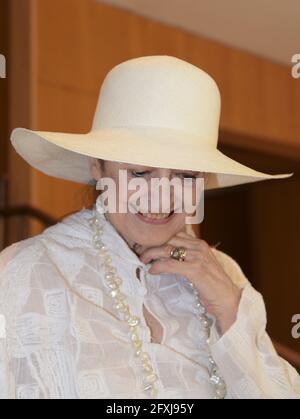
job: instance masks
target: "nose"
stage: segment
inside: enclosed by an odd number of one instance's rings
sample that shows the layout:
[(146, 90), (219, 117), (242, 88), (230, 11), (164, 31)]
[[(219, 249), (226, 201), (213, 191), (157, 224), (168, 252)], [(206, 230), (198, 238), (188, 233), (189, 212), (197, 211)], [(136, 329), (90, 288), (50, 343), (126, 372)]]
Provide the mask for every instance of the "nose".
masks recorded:
[(161, 178), (164, 177), (168, 178), (170, 181), (171, 177), (172, 171), (171, 169), (159, 169), (157, 172), (157, 177)]
[[(160, 168), (159, 170), (158, 168), (156, 175), (154, 175), (160, 179), (165, 178), (166, 178), (170, 181), (171, 181), (173, 176), (172, 171), (171, 169)], [(159, 199), (156, 195), (151, 197), (152, 198), (152, 202), (156, 202), (158, 198), (159, 200), (159, 212), (163, 212), (163, 197), (162, 198), (164, 188), (162, 186), (160, 189), (159, 195)], [(167, 212), (168, 210), (172, 211), (174, 206), (174, 189), (171, 187), (169, 191), (169, 208), (167, 208)], [(165, 197), (164, 197), (165, 200), (167, 198)]]

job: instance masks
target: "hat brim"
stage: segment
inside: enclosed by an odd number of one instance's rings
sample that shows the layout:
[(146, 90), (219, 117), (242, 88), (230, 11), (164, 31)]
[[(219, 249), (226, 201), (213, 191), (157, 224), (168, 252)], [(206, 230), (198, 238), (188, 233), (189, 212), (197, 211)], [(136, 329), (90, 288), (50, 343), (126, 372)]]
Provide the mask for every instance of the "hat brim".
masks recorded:
[(146, 166), (183, 170), (201, 171), (211, 173), (205, 185), (205, 190), (221, 188), (270, 179), (281, 179), (291, 177), (293, 173), (273, 175), (257, 171), (230, 158), (216, 148), (203, 146), (201, 142), (190, 135), (173, 129), (165, 128), (142, 127), (133, 129), (118, 127), (93, 131), (83, 134), (37, 131), (21, 128), (14, 129), (11, 134), (11, 142), (17, 153), (33, 167), (47, 175), (84, 184), (93, 184), (94, 181), (90, 174), (89, 163), (89, 157), (99, 158), (107, 160)]

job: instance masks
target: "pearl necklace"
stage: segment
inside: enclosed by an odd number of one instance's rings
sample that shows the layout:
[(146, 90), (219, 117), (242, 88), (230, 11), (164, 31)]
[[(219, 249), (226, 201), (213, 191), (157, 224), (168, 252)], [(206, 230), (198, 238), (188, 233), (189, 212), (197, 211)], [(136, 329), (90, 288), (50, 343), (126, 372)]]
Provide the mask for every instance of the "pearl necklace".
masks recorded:
[[(120, 287), (122, 283), (122, 279), (118, 277), (116, 269), (111, 264), (112, 260), (108, 253), (105, 245), (101, 239), (103, 229), (97, 216), (97, 208), (93, 216), (89, 221), (90, 226), (94, 229), (93, 243), (95, 248), (98, 252), (99, 259), (104, 268), (104, 277), (108, 288), (109, 294), (114, 301), (113, 306), (119, 313), (127, 323), (130, 334), (130, 338), (134, 351), (135, 357), (140, 359), (145, 376), (144, 377), (142, 390), (149, 396), (150, 391), (150, 398), (157, 398), (158, 394), (158, 390), (155, 384), (158, 380), (158, 376), (155, 372), (151, 363), (151, 359), (148, 353), (143, 350), (143, 343), (139, 335), (138, 327), (141, 322), (139, 317), (132, 314), (126, 300), (126, 296), (121, 292)], [(216, 364), (213, 359), (209, 350), (209, 357), (210, 369), (209, 373), (210, 379), (215, 388), (215, 399), (223, 399), (226, 395), (226, 386), (224, 381), (220, 374)], [(195, 308), (207, 343), (210, 333), (210, 319), (206, 316), (206, 312), (199, 299), (198, 292), (191, 282), (195, 299)]]

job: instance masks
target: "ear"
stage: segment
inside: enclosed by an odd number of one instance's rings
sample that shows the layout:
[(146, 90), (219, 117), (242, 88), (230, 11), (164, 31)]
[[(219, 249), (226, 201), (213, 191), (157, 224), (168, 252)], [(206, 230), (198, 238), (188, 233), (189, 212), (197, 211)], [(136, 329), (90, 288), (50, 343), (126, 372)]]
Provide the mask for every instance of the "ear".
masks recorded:
[(90, 157), (89, 159), (89, 163), (90, 173), (93, 178), (97, 181), (101, 178), (102, 173), (101, 169), (101, 165), (98, 159)]

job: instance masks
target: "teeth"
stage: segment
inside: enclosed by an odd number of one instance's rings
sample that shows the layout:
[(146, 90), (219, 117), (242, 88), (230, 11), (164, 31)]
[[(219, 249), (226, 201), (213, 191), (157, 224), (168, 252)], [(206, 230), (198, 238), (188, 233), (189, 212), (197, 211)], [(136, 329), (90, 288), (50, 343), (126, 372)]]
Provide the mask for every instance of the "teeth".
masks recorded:
[(146, 213), (142, 213), (143, 216), (147, 218), (154, 219), (163, 219), (168, 217), (169, 215), (169, 213), (163, 214), (156, 214)]

